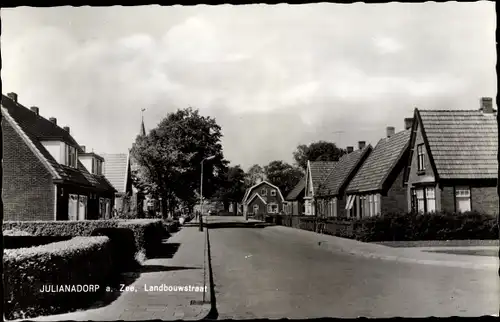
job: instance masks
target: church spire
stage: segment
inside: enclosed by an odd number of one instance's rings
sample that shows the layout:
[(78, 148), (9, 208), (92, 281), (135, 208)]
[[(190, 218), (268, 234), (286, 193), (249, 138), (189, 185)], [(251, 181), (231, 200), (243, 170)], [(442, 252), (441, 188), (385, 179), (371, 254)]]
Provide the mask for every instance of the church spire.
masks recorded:
[(144, 122), (144, 118), (143, 113), (145, 111), (144, 107), (142, 110), (141, 108), (141, 119), (142, 117), (141, 121), (140, 136), (145, 136), (146, 134)]

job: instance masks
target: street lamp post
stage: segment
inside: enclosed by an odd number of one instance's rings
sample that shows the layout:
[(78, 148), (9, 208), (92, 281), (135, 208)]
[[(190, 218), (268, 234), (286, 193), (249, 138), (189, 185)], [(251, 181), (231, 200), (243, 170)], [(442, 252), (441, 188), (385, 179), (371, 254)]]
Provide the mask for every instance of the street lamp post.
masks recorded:
[(203, 211), (203, 168), (204, 161), (207, 161), (212, 159), (216, 157), (214, 156), (210, 156), (206, 158), (204, 158), (201, 162), (201, 172), (200, 191), (200, 216), (199, 220), (200, 226), (200, 231), (203, 231), (202, 221)]

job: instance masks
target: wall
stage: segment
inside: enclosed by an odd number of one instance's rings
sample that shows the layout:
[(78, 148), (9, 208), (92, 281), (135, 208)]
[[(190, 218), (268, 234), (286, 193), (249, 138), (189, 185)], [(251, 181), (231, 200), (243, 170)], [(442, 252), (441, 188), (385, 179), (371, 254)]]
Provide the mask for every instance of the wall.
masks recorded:
[(499, 197), (497, 193), (497, 188), (494, 186), (490, 187), (471, 187), (471, 208), (473, 211), (477, 211), (481, 213), (485, 213), (495, 215), (499, 215), (499, 207), (498, 209), (499, 201)]
[(397, 176), (388, 190), (386, 195), (382, 194), (381, 199), (381, 213), (400, 212), (408, 212), (407, 188), (403, 186), (404, 174), (404, 167), (401, 166), (397, 171)]
[(3, 187), (4, 221), (23, 220), (27, 221), (40, 220), (54, 220), (55, 187), (52, 181), (52, 175), (45, 166), (26, 144), (25, 142), (9, 123), (3, 117), (2, 121), (3, 139)]
[(267, 213), (267, 206), (257, 197), (251, 201), (247, 206), (247, 213), (250, 214), (254, 214), (253, 207), (254, 205), (258, 205), (259, 207), (259, 214), (263, 214)]
[(425, 166), (425, 170), (421, 172), (418, 171), (418, 159), (417, 146), (424, 143), (423, 134), (422, 136), (421, 129), (419, 122), (416, 128), (416, 133), (415, 140), (412, 147), (410, 147), (413, 151), (412, 155), (410, 172), (409, 173), (408, 182), (409, 186), (414, 184), (423, 183), (435, 182), (435, 175), (432, 168), (429, 157), (429, 151), (426, 150), (424, 144), (425, 156), (425, 160), (424, 164)]
[(62, 157), (64, 152), (64, 149), (60, 146), (63, 146), (63, 143), (59, 141), (43, 141), (42, 144), (57, 162), (61, 162), (63, 161)]

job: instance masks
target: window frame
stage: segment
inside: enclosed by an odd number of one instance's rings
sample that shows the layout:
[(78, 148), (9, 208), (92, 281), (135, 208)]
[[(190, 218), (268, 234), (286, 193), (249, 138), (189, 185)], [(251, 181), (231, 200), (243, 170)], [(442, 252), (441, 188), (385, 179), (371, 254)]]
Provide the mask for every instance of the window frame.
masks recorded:
[(270, 192), (270, 196), (276, 196), (276, 190), (274, 189), (273, 188)]
[[(276, 203), (269, 203), (267, 206), (267, 211), (268, 215), (269, 213), (271, 214), (275, 214), (279, 213), (279, 205)], [(276, 207), (276, 211), (272, 211), (272, 207), (274, 206)]]
[(263, 196), (267, 196), (267, 189), (263, 188), (261, 190), (261, 195)]
[[(472, 211), (472, 204), (471, 191), (471, 187), (469, 186), (455, 186), (454, 189), (454, 193), (455, 211), (458, 212), (465, 212)], [(469, 210), (464, 211), (460, 211), (458, 208), (458, 202), (460, 199), (463, 200), (468, 200), (468, 208)], [(458, 191), (467, 191), (467, 193), (463, 195), (458, 196)]]
[(417, 167), (418, 171), (425, 171), (425, 153), (424, 144), (422, 143), (417, 145)]

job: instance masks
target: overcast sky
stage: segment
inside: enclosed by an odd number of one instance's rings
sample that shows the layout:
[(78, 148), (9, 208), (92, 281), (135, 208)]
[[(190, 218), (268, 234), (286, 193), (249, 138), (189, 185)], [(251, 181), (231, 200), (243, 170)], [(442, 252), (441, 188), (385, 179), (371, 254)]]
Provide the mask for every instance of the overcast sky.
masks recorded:
[(298, 144), (307, 144), (317, 140), (334, 141), (343, 148), (363, 140), (374, 145), (385, 135), (385, 126), (395, 126), (397, 131), (402, 130), (404, 117), (412, 117), (414, 107), (425, 109), (478, 109), (480, 96), (496, 97), (496, 57), (495, 36), (496, 20), (494, 2), (448, 3), (426, 3), (418, 4), (355, 4), (263, 5), (171, 7), (150, 6), (136, 7), (75, 7), (2, 9), (2, 37), (1, 41), (3, 93), (16, 92), (22, 105), (39, 107), (41, 116), (57, 118), (61, 126), (67, 125), (78, 142), (98, 152), (125, 153), (139, 132), (141, 108), (146, 108), (145, 117), (146, 130), (153, 128), (167, 113), (190, 106), (200, 109), (202, 114), (213, 116), (222, 127), (224, 155), (233, 165), (240, 164), (246, 169), (255, 162), (264, 165), (275, 159), (293, 162), (292, 153)]

